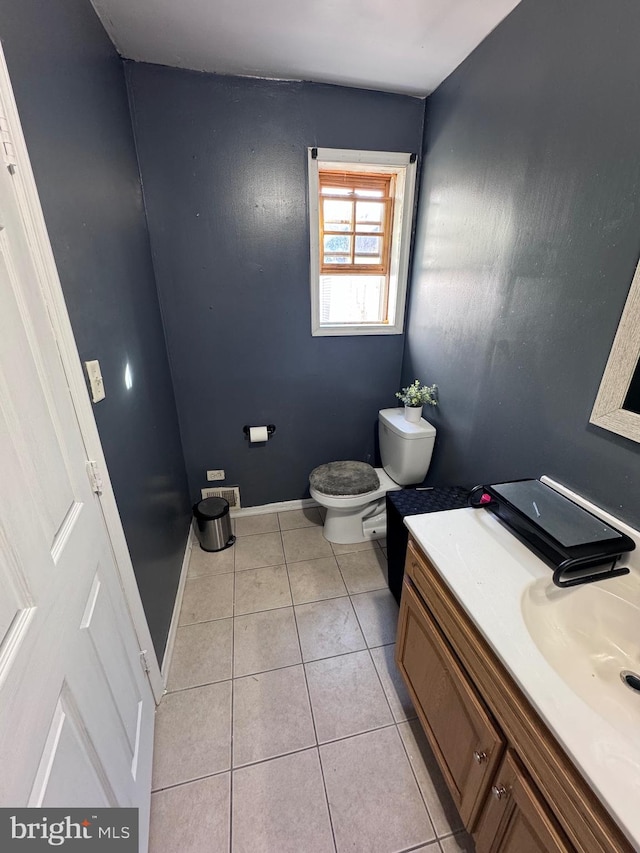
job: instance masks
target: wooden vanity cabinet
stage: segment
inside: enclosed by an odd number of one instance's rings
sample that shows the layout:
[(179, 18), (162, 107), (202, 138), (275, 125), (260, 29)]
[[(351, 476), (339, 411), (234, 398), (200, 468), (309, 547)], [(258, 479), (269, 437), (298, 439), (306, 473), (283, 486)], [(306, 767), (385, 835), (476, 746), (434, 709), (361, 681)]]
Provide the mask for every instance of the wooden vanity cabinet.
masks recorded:
[(498, 766), (504, 750), (504, 740), (467, 677), (450, 651), (438, 628), (412, 587), (407, 584), (403, 590), (398, 642), (400, 668), (415, 698), (415, 706), (426, 735), (442, 769), (464, 824), (469, 830), (473, 827), (486, 795), (487, 788)]
[(406, 683), (420, 721), (467, 830), (473, 835), (479, 853), (634, 853), (631, 846), (527, 700), (419, 547), (409, 540), (396, 646), (396, 662)]
[(492, 785), (474, 835), (476, 853), (569, 853), (573, 850), (558, 827), (546, 804), (532, 784), (526, 772), (513, 752), (508, 750)]

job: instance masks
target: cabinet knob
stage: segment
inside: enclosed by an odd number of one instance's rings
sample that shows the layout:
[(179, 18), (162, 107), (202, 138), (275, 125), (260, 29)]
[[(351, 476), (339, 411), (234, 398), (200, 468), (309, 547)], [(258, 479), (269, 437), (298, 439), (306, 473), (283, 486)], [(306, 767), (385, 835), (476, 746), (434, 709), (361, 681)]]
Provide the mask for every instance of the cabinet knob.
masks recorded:
[(508, 796), (508, 792), (506, 788), (502, 785), (492, 786), (492, 792), (496, 799), (500, 800)]
[(474, 759), (478, 764), (482, 764), (486, 762), (488, 757), (486, 751), (479, 751), (475, 750), (473, 754)]

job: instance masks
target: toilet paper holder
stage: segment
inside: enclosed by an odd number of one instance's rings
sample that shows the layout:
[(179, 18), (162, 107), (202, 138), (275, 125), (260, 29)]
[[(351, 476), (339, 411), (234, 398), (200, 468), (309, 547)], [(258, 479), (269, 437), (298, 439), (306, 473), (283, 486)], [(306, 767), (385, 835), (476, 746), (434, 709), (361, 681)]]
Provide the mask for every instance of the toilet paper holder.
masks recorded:
[[(266, 428), (267, 429), (268, 437), (271, 438), (276, 430), (276, 426), (273, 424), (268, 424)], [(243, 432), (247, 441), (249, 438), (251, 426), (246, 424), (243, 428)]]

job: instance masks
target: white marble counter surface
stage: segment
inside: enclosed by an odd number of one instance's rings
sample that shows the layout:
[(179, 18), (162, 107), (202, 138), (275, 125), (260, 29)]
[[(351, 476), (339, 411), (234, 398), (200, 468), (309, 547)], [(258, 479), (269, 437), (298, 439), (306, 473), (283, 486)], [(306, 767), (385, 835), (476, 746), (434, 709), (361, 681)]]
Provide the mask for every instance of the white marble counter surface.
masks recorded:
[[(627, 736), (583, 701), (547, 662), (529, 634), (521, 611), (521, 601), (528, 587), (539, 578), (551, 578), (552, 570), (508, 532), (494, 516), (484, 509), (461, 509), (408, 517), (404, 521), (411, 534), (442, 575), (444, 580), (512, 676), (635, 847), (640, 850), (640, 729), (633, 738)], [(629, 690), (623, 701), (640, 699)], [(632, 569), (632, 583), (638, 581), (638, 569)], [(638, 625), (638, 662), (640, 666), (640, 625)], [(599, 582), (613, 585), (618, 579)], [(601, 514), (613, 523), (612, 517)]]

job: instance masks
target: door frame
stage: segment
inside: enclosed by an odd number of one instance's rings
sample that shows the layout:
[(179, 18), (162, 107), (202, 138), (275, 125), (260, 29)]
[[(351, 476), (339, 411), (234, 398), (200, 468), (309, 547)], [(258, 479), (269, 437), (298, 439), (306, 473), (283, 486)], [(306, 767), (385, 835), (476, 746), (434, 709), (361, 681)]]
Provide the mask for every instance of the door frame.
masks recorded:
[(102, 482), (99, 503), (116, 565), (120, 582), (141, 651), (141, 662), (147, 667), (149, 682), (157, 705), (164, 691), (164, 685), (138, 588), (130, 555), (91, 404), (46, 225), (10, 79), (4, 51), (0, 42), (0, 160), (0, 168), (14, 169), (14, 183), (21, 212), (29, 240), (30, 249), (59, 350), (69, 389), (88, 459), (96, 463)]

